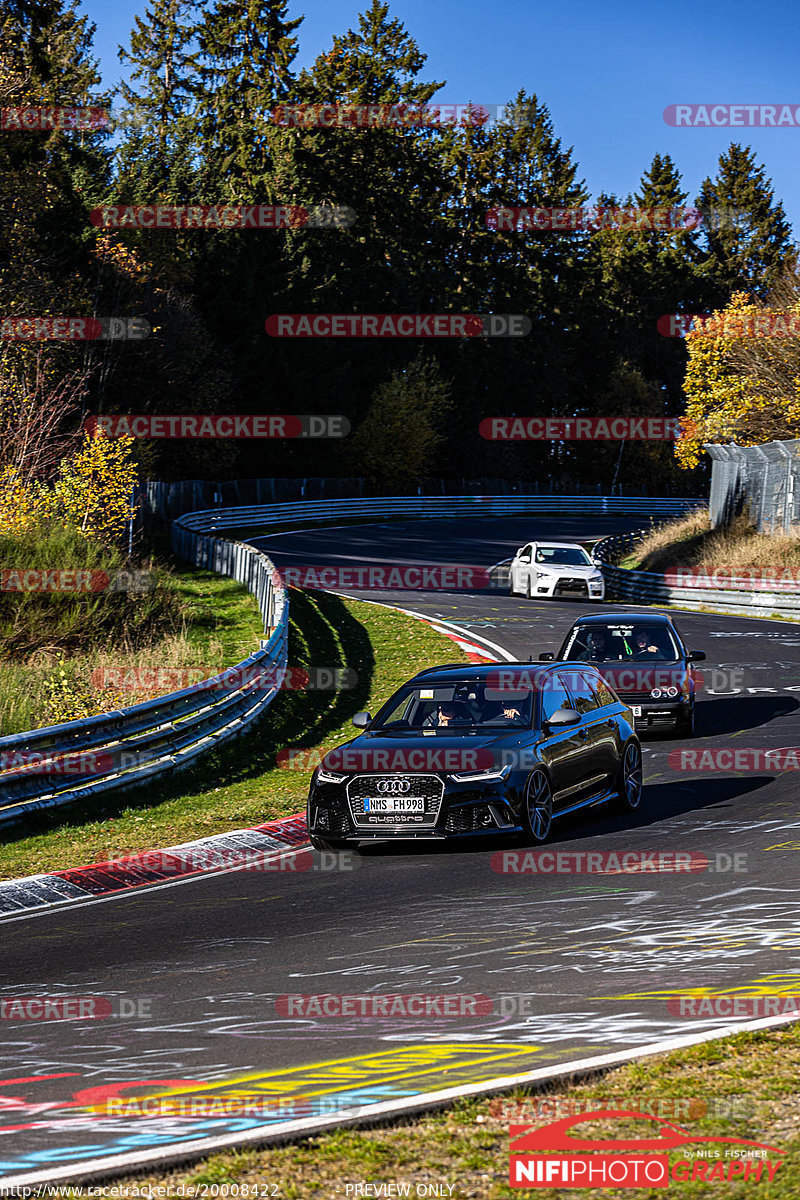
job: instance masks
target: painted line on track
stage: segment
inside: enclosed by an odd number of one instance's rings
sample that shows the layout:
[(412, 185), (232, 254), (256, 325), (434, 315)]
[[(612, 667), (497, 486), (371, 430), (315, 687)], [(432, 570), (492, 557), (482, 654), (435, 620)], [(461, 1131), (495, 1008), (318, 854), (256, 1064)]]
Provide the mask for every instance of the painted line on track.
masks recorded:
[(797, 1015), (764, 1018), (708, 1031), (665, 1040), (634, 1049), (588, 1057), (556, 1067), (546, 1067), (524, 1072), (371, 1104), (348, 1116), (345, 1109), (334, 1116), (303, 1118), (293, 1121), (257, 1127), (244, 1133), (198, 1139), (148, 1151), (141, 1150), (100, 1159), (92, 1159), (25, 1175), (8, 1176), (1, 1182), (18, 1187), (63, 1182), (85, 1183), (144, 1168), (164, 1167), (197, 1159), (219, 1151), (249, 1146), (277, 1144), (299, 1140), (344, 1127), (367, 1125), (449, 1105), (460, 1098), (484, 1096), (531, 1085), (544, 1087), (553, 1083), (598, 1074), (636, 1060), (722, 1039), (738, 1034), (782, 1027), (800, 1020)]

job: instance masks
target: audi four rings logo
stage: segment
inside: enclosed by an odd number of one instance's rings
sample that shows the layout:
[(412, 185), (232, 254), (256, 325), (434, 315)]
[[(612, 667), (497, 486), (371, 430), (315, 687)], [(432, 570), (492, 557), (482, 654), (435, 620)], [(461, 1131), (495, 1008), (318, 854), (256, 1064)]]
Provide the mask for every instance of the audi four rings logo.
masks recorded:
[(385, 779), (378, 782), (376, 786), (378, 792), (382, 794), (406, 794), (410, 789), (410, 780), (406, 779)]

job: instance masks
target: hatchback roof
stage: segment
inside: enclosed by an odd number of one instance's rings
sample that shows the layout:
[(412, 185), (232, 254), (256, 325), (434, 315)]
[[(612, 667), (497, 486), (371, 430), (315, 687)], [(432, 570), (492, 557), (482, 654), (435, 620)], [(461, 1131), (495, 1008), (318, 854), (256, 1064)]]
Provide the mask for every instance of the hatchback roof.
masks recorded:
[(597, 625), (620, 624), (630, 625), (645, 624), (654, 624), (671, 625), (672, 621), (669, 615), (661, 613), (632, 613), (628, 612), (618, 613), (611, 612), (606, 614), (592, 614), (578, 618), (574, 625)]

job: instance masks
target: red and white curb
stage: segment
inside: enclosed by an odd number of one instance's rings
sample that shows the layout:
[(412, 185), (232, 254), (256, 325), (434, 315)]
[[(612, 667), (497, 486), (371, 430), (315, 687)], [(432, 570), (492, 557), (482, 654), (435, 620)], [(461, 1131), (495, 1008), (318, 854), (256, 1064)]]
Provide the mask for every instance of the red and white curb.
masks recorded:
[(95, 899), (202, 875), (242, 869), (259, 870), (277, 869), (275, 862), (286, 856), (286, 868), (293, 871), (309, 869), (312, 862), (311, 850), (306, 851), (308, 863), (294, 853), (290, 863), (288, 852), (309, 844), (304, 813), (294, 815), (255, 827), (238, 830), (159, 850), (151, 850), (105, 862), (0, 882), (0, 919), (65, 903)]

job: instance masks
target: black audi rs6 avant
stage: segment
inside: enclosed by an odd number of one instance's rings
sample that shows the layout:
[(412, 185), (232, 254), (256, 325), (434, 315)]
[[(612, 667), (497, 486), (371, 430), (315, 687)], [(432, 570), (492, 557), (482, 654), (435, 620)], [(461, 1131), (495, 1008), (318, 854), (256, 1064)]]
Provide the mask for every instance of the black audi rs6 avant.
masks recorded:
[(335, 849), (361, 842), (394, 839), (426, 839), (515, 834), (531, 844), (545, 841), (554, 818), (606, 800), (623, 812), (638, 809), (642, 791), (642, 758), (630, 708), (622, 702), (592, 665), (499, 664), (441, 666), (420, 672), (389, 699), (374, 717), (362, 711), (352, 721), (362, 733), (327, 754), (312, 776), (306, 814), (311, 842), (316, 849)]
[(540, 655), (540, 660), (594, 665), (606, 682), (632, 711), (636, 728), (650, 732), (668, 731), (691, 738), (695, 732), (695, 695), (698, 678), (693, 664), (706, 660), (706, 653), (696, 650), (688, 650), (673, 620), (666, 614), (647, 612), (641, 614), (623, 613), (585, 616), (576, 621), (556, 655), (549, 653)]

